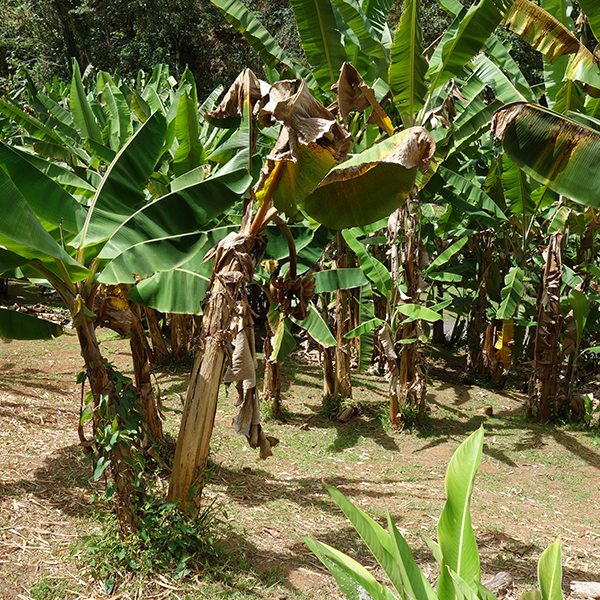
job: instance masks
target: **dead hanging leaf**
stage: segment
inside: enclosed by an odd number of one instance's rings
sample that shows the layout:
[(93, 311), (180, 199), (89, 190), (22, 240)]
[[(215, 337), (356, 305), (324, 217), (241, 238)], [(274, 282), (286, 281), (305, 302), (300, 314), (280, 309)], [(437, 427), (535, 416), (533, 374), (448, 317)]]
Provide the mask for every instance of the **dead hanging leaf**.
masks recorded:
[(373, 89), (365, 83), (362, 77), (355, 67), (349, 63), (344, 63), (341, 70), (339, 79), (330, 89), (338, 95), (337, 106), (341, 117), (344, 121), (353, 109), (359, 112), (365, 111), (368, 107), (372, 107), (373, 111), (367, 122), (378, 126), (391, 136), (393, 133), (393, 126), (391, 121), (377, 100)]
[(424, 120), (425, 122), (430, 121), (434, 129), (440, 124), (444, 128), (449, 128), (454, 120), (457, 116), (457, 111), (455, 105), (455, 98), (461, 102), (466, 104), (466, 100), (459, 90), (454, 81), (452, 79), (447, 88), (447, 94), (441, 105), (436, 108), (431, 110), (425, 115)]
[(337, 122), (333, 114), (322, 105), (311, 93), (304, 80), (296, 87), (295, 82), (284, 81), (274, 83), (269, 94), (269, 100), (261, 109), (259, 113), (259, 121), (264, 124), (272, 124), (276, 121), (282, 124), (287, 132), (287, 138), (285, 142), (291, 152), (291, 157), (285, 153), (285, 158), (280, 158), (280, 153), (285, 144), (278, 142), (277, 148), (270, 156), (271, 160), (294, 160), (296, 144), (308, 145), (313, 143), (317, 143), (330, 151), (336, 162), (343, 160), (349, 151), (352, 139), (349, 132)]
[(239, 412), (234, 418), (232, 422), (233, 427), (236, 432), (241, 435), (245, 435), (251, 448), (255, 448), (260, 447), (260, 453), (259, 457), (263, 460), (273, 455), (271, 448), (279, 444), (279, 439), (265, 434), (260, 424), (260, 412), (257, 388), (256, 387), (246, 390), (242, 404)]
[[(297, 205), (317, 186), (337, 161), (343, 160), (350, 149), (351, 137), (348, 131), (337, 122), (333, 114), (325, 108), (313, 97), (303, 80), (295, 90), (297, 82), (282, 81), (273, 85), (269, 98), (259, 113), (259, 120), (264, 124), (280, 123), (283, 125), (275, 146), (267, 158), (266, 166), (261, 170), (260, 178), (256, 188), (256, 197), (260, 204), (271, 185), (275, 186), (272, 200), (275, 207), (293, 217), (298, 211)], [(277, 164), (283, 165), (276, 169)]]
[(253, 107), (268, 93), (270, 86), (268, 83), (257, 78), (255, 74), (249, 69), (244, 69), (238, 76), (225, 95), (219, 106), (213, 111), (206, 111), (207, 118), (219, 121), (233, 118), (236, 119), (242, 118), (244, 102), (249, 100), (251, 106)]
[(234, 348), (231, 361), (231, 365), (223, 379), (223, 383), (231, 383), (235, 381), (242, 381), (243, 390), (247, 390), (256, 386), (256, 365), (255, 360), (252, 354), (248, 338), (243, 328), (237, 334), (234, 343)]
[(384, 353), (389, 361), (393, 361), (397, 359), (397, 355), (394, 348), (394, 344), (391, 338), (389, 326), (385, 324), (378, 330), (379, 338), (380, 342), (384, 351)]

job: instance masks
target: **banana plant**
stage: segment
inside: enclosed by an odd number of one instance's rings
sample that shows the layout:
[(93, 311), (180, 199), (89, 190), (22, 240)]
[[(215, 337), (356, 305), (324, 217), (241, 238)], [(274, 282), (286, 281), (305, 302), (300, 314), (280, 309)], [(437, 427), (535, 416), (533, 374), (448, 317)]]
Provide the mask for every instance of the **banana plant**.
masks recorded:
[[(304, 536), (304, 541), (335, 578), (341, 590), (348, 599), (369, 598), (376, 600), (389, 600), (411, 598), (418, 600), (453, 600), (457, 598), (488, 600), (496, 597), (480, 583), (481, 574), (478, 550), (471, 522), (470, 505), (476, 473), (479, 465), (483, 443), (483, 429), (479, 428), (461, 444), (451, 459), (446, 475), (446, 501), (437, 526), (438, 542), (427, 540), (440, 567), (440, 571), (435, 591), (415, 561), (407, 543), (388, 513), (387, 518), (387, 531), (335, 489), (325, 486), (333, 499), (350, 521), (385, 573), (393, 589), (377, 581), (373, 575), (359, 563), (340, 551), (322, 542)], [(560, 540), (556, 540), (540, 557), (538, 569), (539, 593), (543, 600), (562, 600), (561, 583), (562, 573)]]
[[(204, 352), (196, 358), (185, 404), (175, 456), (169, 498), (198, 507), (221, 379), (226, 357), (223, 335), (230, 330), (235, 318), (236, 337), (231, 378), (240, 382), (242, 406), (235, 426), (246, 434), (251, 445), (260, 447), (262, 456), (268, 456), (275, 441), (264, 434), (258, 420), (256, 383), (253, 371), (253, 337), (248, 335), (249, 313), (241, 290), (250, 282), (268, 244), (264, 232), (270, 221), (283, 212), (290, 219), (303, 213), (329, 227), (344, 228), (367, 223), (386, 214), (403, 202), (404, 196), (413, 186), (418, 170), (426, 165), (434, 150), (433, 139), (423, 127), (405, 130), (345, 161), (350, 147), (350, 134), (310, 92), (304, 81), (280, 81), (266, 87), (249, 71), (244, 71), (238, 78), (217, 109), (209, 114), (212, 123), (237, 121), (242, 129), (252, 132), (258, 128), (253, 116), (257, 115), (261, 127), (279, 127), (277, 142), (266, 158), (258, 183), (245, 200), (241, 227), (218, 243), (207, 255), (215, 259), (203, 321)], [(303, 276), (299, 281), (297, 273), (291, 273), (277, 283), (277, 292), (283, 301), (284, 314), (293, 314), (307, 305), (304, 289), (313, 284)], [(392, 195), (383, 197), (381, 202), (372, 203), (373, 191), (387, 185), (392, 177), (398, 182)], [(249, 145), (253, 145), (254, 137), (247, 137)], [(239, 353), (240, 363), (234, 358)]]
[[(0, 107), (15, 123), (14, 135), (0, 143), (0, 182), (4, 217), (0, 229), (3, 263), (16, 258), (20, 270), (27, 276), (45, 279), (56, 289), (71, 313), (80, 342), (92, 393), (92, 414), (95, 435), (104, 430), (101, 406), (117, 407), (118, 380), (103, 358), (94, 330), (95, 302), (101, 283), (135, 285), (140, 279), (184, 265), (201, 251), (208, 235), (201, 230), (213, 228), (215, 219), (236, 203), (251, 181), (246, 160), (236, 160), (236, 148), (218, 163), (210, 178), (196, 164), (203, 159), (192, 118), (187, 118), (190, 97), (195, 99), (193, 82), (185, 80), (177, 91), (160, 85), (160, 77), (146, 85), (148, 100), (158, 107), (144, 116), (143, 122), (121, 102), (122, 93), (112, 78), (101, 73), (101, 97), (85, 93), (79, 69), (75, 66), (68, 109), (64, 104), (40, 95), (38, 99), (49, 113), (46, 123), (9, 102)], [(126, 535), (136, 527), (131, 449), (126, 440), (121, 438), (113, 447), (107, 466), (114, 482), (115, 505), (122, 533)], [(131, 312), (131, 350), (145, 358), (134, 370), (147, 431), (155, 441), (161, 439), (162, 427), (150, 380), (141, 316), (137, 310)], [(179, 173), (172, 185), (167, 177), (176, 169)], [(143, 112), (144, 100), (138, 100), (139, 110)], [(177, 108), (172, 110), (167, 103), (172, 100)]]

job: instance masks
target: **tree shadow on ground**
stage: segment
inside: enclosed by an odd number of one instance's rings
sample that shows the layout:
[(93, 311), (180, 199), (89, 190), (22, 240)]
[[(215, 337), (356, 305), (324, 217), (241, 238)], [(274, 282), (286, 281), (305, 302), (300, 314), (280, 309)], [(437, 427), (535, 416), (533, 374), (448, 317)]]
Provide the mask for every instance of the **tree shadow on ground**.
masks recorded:
[(90, 466), (85, 464), (85, 458), (81, 449), (77, 444), (61, 448), (43, 459), (30, 478), (24, 478), (8, 481), (0, 482), (0, 496), (17, 498), (27, 495), (31, 495), (42, 504), (59, 510), (67, 515), (77, 517), (90, 514), (90, 495), (92, 491)]

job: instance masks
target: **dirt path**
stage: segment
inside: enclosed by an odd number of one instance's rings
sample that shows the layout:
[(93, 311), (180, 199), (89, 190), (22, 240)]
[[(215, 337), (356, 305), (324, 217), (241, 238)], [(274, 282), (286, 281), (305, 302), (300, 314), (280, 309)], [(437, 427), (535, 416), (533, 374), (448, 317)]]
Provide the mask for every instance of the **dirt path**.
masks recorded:
[[(141, 589), (121, 589), (119, 598), (337, 598), (340, 593), (300, 538), (305, 534), (347, 551), (378, 574), (375, 563), (323, 488), (322, 481), (335, 486), (376, 519), (382, 521), (388, 509), (425, 569), (435, 581), (437, 569), (422, 536), (435, 537), (435, 527), (444, 502), (444, 473), (452, 453), (464, 438), (483, 423), (486, 431), (484, 452), (474, 494), (472, 512), (481, 554), (484, 577), (506, 569), (517, 580), (508, 597), (514, 598), (535, 579), (537, 561), (544, 548), (558, 537), (562, 537), (565, 592), (571, 580), (600, 580), (600, 434), (573, 428), (553, 428), (526, 422), (522, 413), (523, 395), (513, 390), (500, 393), (460, 384), (460, 361), (436, 361), (430, 371), (429, 420), (422, 432), (397, 433), (384, 426), (385, 386), (378, 377), (353, 377), (360, 414), (344, 425), (321, 415), (321, 376), (318, 367), (306, 362), (290, 362), (284, 369), (284, 401), (289, 415), (284, 423), (268, 422), (264, 428), (281, 440), (274, 457), (263, 463), (229, 427), (234, 410), (224, 395), (220, 403), (212, 449), (215, 471), (205, 493), (227, 511), (229, 548), (234, 549), (235, 563), (227, 575), (199, 574), (183, 585), (158, 576)], [(68, 558), (80, 534), (96, 525), (90, 515), (91, 485), (76, 433), (82, 391), (74, 382), (81, 364), (76, 337), (70, 332), (50, 342), (0, 342), (0, 600), (70, 598), (106, 598), (101, 582), (93, 582), (82, 561)], [(177, 408), (185, 391), (185, 374), (156, 373), (166, 406)], [(128, 368), (128, 344), (110, 332), (101, 331), (105, 355), (121, 369)], [(178, 415), (170, 411), (166, 427), (175, 434)], [(488, 417), (483, 410), (491, 405), (494, 415)]]

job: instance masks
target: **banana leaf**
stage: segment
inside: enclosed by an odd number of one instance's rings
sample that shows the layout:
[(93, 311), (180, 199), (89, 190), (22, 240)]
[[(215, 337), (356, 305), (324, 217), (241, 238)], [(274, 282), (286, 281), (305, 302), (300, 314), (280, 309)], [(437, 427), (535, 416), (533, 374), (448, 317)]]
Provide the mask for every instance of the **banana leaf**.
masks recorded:
[(332, 229), (341, 229), (371, 223), (390, 214), (403, 203), (406, 196), (413, 188), (418, 169), (427, 165), (435, 150), (435, 144), (429, 132), (420, 126), (402, 131), (333, 168), (316, 188), (300, 203), (303, 209), (310, 217)]
[(454, 584), (449, 569), (453, 571), (476, 591), (475, 580), (480, 580), (480, 567), (478, 550), (471, 523), (470, 503), (475, 477), (480, 460), (483, 444), (483, 428), (480, 428), (461, 444), (454, 454), (448, 467), (446, 478), (446, 488), (447, 500), (438, 523), (438, 540), (443, 556), (437, 587), (438, 596), (448, 599), (455, 598)]
[[(34, 251), (33, 256), (41, 258), (50, 257), (64, 263), (74, 281), (88, 276), (89, 271), (73, 259), (55, 240), (40, 222), (24, 196), (2, 168), (0, 168), (0, 213), (2, 217), (0, 221), (0, 234), (24, 247)], [(3, 245), (23, 256), (30, 255), (20, 251)]]
[(71, 91), (69, 99), (71, 111), (75, 128), (82, 139), (88, 138), (102, 145), (102, 135), (91, 108), (85, 93), (81, 77), (81, 73), (77, 62), (74, 58), (72, 62), (73, 70), (73, 75), (71, 85)]
[(307, 333), (316, 341), (324, 347), (332, 347), (336, 345), (336, 339), (326, 322), (325, 322), (317, 309), (311, 304), (306, 318), (302, 320), (295, 319), (294, 317), (289, 317), (291, 321), (307, 331)]
[(383, 585), (377, 582), (370, 572), (357, 562), (343, 553), (328, 545), (308, 537), (302, 537), (303, 541), (333, 575), (341, 590), (348, 600), (399, 600), (392, 592)]
[(405, 9), (394, 37), (394, 41), (392, 45), (388, 78), (389, 86), (400, 113), (406, 113), (411, 119), (424, 106), (427, 89), (425, 78), (428, 68), (428, 62), (423, 56), (421, 19), (420, 10), (420, 0), (406, 0)]
[(589, 206), (600, 207), (600, 197), (597, 192), (598, 166), (600, 159), (600, 133), (541, 106), (523, 103), (512, 103), (495, 112), (492, 122), (492, 133), (497, 140), (501, 141), (507, 154), (523, 170), (540, 183), (558, 193)]
[(6, 172), (35, 214), (40, 218), (55, 226), (62, 226), (66, 231), (77, 233), (82, 227), (86, 217), (86, 211), (71, 195), (27, 160), (20, 154), (0, 141), (0, 167)]
[(458, 14), (438, 45), (430, 61), (430, 66), (427, 74), (431, 81), (430, 90), (434, 90), (452, 78), (461, 76), (465, 65), (481, 50), (486, 41), (500, 23), (502, 19), (502, 14), (495, 2), (491, 0), (481, 0), (478, 4), (473, 6), (467, 11), (463, 10)]
[(136, 133), (119, 152), (109, 167), (97, 191), (80, 234), (73, 243), (83, 247), (109, 238), (136, 209), (146, 203), (143, 189), (151, 175), (162, 150), (166, 127), (166, 119), (159, 113), (155, 113), (144, 123)]
[(60, 325), (26, 314), (4, 308), (0, 308), (0, 338), (24, 340), (49, 339), (57, 337), (61, 335), (63, 331)]
[(541, 52), (550, 62), (554, 62), (559, 56), (569, 55), (565, 76), (569, 79), (574, 79), (590, 86), (595, 89), (589, 91), (597, 95), (600, 91), (600, 72), (591, 52), (556, 18), (529, 0), (514, 0), (512, 8), (505, 13), (503, 24), (515, 33), (519, 34), (535, 49)]
[(368, 283), (368, 282), (362, 269), (352, 268), (340, 268), (326, 271), (319, 271), (314, 274), (315, 282), (315, 293), (322, 293), (355, 288), (360, 287)]
[(329, 0), (292, 0), (291, 2), (304, 51), (314, 77), (321, 88), (328, 91), (337, 80), (342, 65), (346, 60), (346, 52), (342, 43), (333, 8)]
[(211, 2), (221, 10), (230, 24), (243, 34), (250, 45), (269, 68), (275, 68), (278, 63), (282, 63), (300, 76), (305, 77), (311, 73), (290, 58), (250, 10), (239, 0), (211, 0)]
[(251, 180), (246, 170), (209, 177), (199, 183), (166, 195), (144, 206), (119, 226), (101, 251), (100, 258), (111, 259), (135, 245), (156, 239), (160, 240), (175, 237), (205, 229), (214, 218), (224, 213), (239, 200), (240, 185), (247, 187)]
[(342, 234), (349, 247), (356, 255), (358, 259), (360, 267), (364, 273), (373, 283), (378, 291), (389, 300), (391, 299), (391, 277), (387, 268), (367, 251), (363, 244), (361, 244), (351, 230), (344, 230)]
[(600, 41), (600, 4), (595, 0), (577, 0), (581, 9), (586, 16), (590, 27), (597, 41)]
[(545, 550), (540, 559), (538, 565), (538, 579), (540, 587), (542, 600), (563, 600), (562, 587), (561, 544), (560, 537)]
[(497, 319), (507, 320), (514, 316), (521, 298), (523, 290), (523, 280), (524, 274), (523, 270), (517, 267), (512, 267), (506, 276), (505, 281), (505, 285), (501, 291), (501, 295), (502, 301), (496, 314)]

